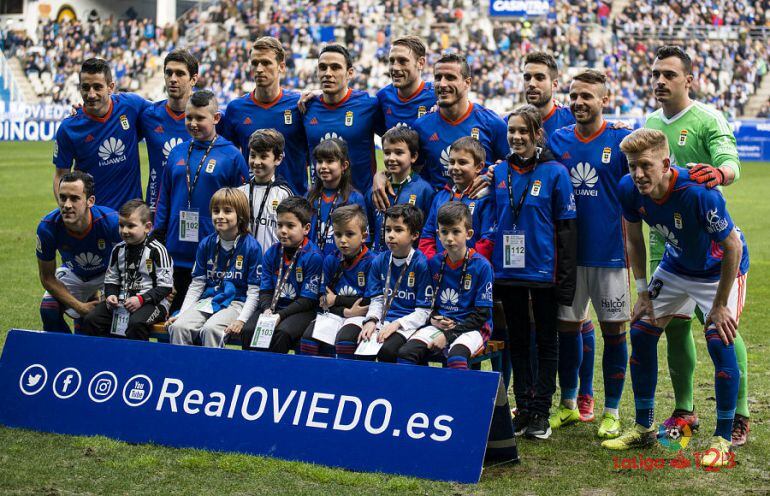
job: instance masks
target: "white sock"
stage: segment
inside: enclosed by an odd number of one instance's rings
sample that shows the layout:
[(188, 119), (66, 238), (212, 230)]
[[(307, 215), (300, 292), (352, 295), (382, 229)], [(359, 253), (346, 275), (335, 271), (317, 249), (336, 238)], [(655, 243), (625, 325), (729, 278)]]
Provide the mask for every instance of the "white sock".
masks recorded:
[(605, 406), (604, 411), (604, 413), (609, 413), (617, 417), (619, 416), (619, 409), (615, 408), (606, 408)]

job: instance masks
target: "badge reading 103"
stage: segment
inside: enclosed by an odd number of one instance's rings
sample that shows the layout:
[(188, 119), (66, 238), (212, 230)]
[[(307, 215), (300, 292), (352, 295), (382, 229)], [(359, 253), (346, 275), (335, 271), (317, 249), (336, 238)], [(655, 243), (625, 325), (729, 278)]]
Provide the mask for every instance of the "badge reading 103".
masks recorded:
[(526, 248), (525, 241), (525, 231), (506, 231), (503, 235), (503, 256), (504, 268), (525, 268), (525, 263)]
[(352, 111), (347, 111), (345, 115), (345, 126), (349, 127), (353, 126), (353, 117), (354, 115)]

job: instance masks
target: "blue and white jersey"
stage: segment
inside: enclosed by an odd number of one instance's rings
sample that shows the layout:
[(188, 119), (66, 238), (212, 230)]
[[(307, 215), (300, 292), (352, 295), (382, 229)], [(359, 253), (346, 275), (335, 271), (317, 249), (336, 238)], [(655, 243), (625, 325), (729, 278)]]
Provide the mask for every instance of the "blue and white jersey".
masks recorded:
[(400, 126), (413, 127), (414, 122), (419, 118), (425, 115), (436, 103), (436, 98), (433, 87), (433, 83), (423, 81), (415, 92), (407, 98), (403, 98), (398, 95), (398, 89), (390, 84), (378, 91), (376, 95), (384, 120), (385, 130)]
[(42, 261), (55, 261), (57, 250), (61, 256), (62, 264), (70, 269), (79, 277), (85, 281), (103, 275), (107, 269), (113, 247), (122, 241), (119, 234), (118, 215), (114, 210), (101, 206), (92, 206), (90, 210), (90, 221), (89, 226), (85, 232), (78, 236), (68, 231), (64, 225), (59, 208), (55, 210), (45, 216), (38, 225), (36, 253), (38, 259)]
[(196, 254), (196, 260), (192, 270), (192, 278), (205, 277), (206, 283), (202, 298), (213, 297), (226, 291), (226, 284), (234, 285), (235, 293), (231, 297), (230, 301), (246, 301), (248, 286), (259, 286), (262, 270), (262, 248), (251, 234), (239, 235), (232, 249), (226, 251), (220, 243), (219, 236), (215, 233), (208, 236), (199, 244)]
[(447, 186), (435, 194), (421, 234), (420, 248), (430, 258), (437, 254), (443, 253), (444, 249), (438, 237), (438, 223), (437, 219), (439, 207), (449, 202), (459, 201), (468, 206), (472, 216), (472, 227), (474, 231), (473, 235), (467, 242), (468, 248), (473, 248), (480, 239), (492, 239), (494, 235), (493, 228), (495, 221), (494, 199), (489, 193), (479, 198), (472, 198), (462, 192), (458, 192), (455, 186)]
[(343, 296), (355, 296), (363, 298), (365, 295), (367, 284), (367, 277), (371, 264), (376, 255), (363, 244), (361, 253), (349, 261), (343, 260), (343, 256), (339, 253), (335, 254), (327, 255), (324, 260), (323, 269), (323, 275), (320, 293), (323, 295), (326, 293), (326, 288), (333, 284), (330, 288), (336, 295)]
[(449, 121), (438, 112), (429, 113), (415, 121), (413, 128), (418, 132), (420, 139), (420, 156), (418, 160), (423, 164), (421, 175), (438, 191), (450, 182), (448, 171), (450, 149), (453, 142), (462, 137), (470, 136), (479, 140), (486, 153), (486, 166), (493, 164), (498, 160), (504, 159), (509, 153), (506, 124), (496, 113), (478, 104), (471, 103), (466, 113), (455, 121)]
[(190, 139), (185, 126), (185, 112), (176, 113), (167, 105), (167, 99), (150, 105), (142, 112), (140, 122), (141, 132), (146, 142), (149, 164), (149, 178), (145, 195), (145, 199), (152, 211), (155, 211), (164, 169), (170, 152), (175, 146)]
[(618, 196), (618, 184), (622, 177), (628, 173), (628, 165), (626, 157), (620, 150), (620, 143), (631, 131), (623, 129), (611, 129), (605, 120), (598, 132), (588, 137), (583, 137), (578, 134), (575, 125), (565, 126), (549, 136), (549, 145), (556, 158), (568, 168), (574, 191), (577, 210), (578, 236), (577, 265), (591, 267), (623, 268), (627, 266), (622, 216), (622, 210)]
[(69, 170), (73, 165), (75, 169), (91, 174), (94, 178), (96, 203), (117, 210), (128, 200), (142, 197), (140, 165), (138, 149), (138, 144), (141, 139), (140, 116), (143, 110), (151, 104), (138, 95), (130, 93), (112, 94), (109, 111), (101, 118), (90, 115), (82, 109), (77, 110), (76, 115), (66, 118), (57, 131), (54, 147), (53, 162), (56, 168)]
[[(725, 199), (718, 190), (712, 190), (690, 179), (688, 170), (674, 166), (667, 193), (660, 201), (639, 193), (630, 175), (626, 175), (620, 182), (619, 191), (624, 217), (630, 222), (636, 223), (643, 220), (660, 234), (666, 241), (665, 251), (660, 266), (663, 270), (687, 277), (715, 281), (720, 279), (722, 250), (718, 243), (724, 241), (735, 227), (726, 207)], [(741, 237), (744, 246), (739, 271), (744, 274), (748, 271), (749, 257), (745, 240)]]
[[(417, 174), (413, 173), (402, 184), (392, 184), (396, 196), (388, 196), (391, 206), (408, 203), (420, 209), (425, 216), (429, 211), (434, 195), (434, 191), (430, 184)], [(366, 210), (368, 214), (369, 230), (373, 251), (380, 252), (387, 249), (384, 238), (384, 212), (379, 210), (374, 206), (371, 188), (366, 195)]]
[(259, 129), (274, 128), (283, 135), (285, 141), (284, 158), (276, 169), (276, 173), (284, 177), (289, 184), (294, 194), (304, 196), (308, 187), (308, 167), (309, 159), (306, 139), (302, 116), (296, 105), (301, 95), (296, 91), (282, 90), (273, 102), (265, 104), (258, 101), (253, 92), (232, 101), (228, 104), (224, 114), (217, 127), (219, 133), (239, 147), (247, 163), (249, 155), (249, 139), (253, 132)]
[[(390, 279), (388, 284), (387, 299), (393, 299), (386, 315), (382, 316), (381, 322), (391, 322), (410, 314), (418, 307), (423, 308), (431, 308), (433, 293), (430, 270), (427, 258), (419, 251), (413, 250), (406, 262), (406, 269), (391, 262), (391, 251), (386, 251), (378, 254), (371, 265), (367, 281), (366, 297), (373, 298), (385, 295), (384, 291), (388, 272), (390, 271)], [(397, 287), (396, 284), (403, 270), (404, 274)]]
[[(283, 309), (300, 297), (308, 298), (319, 301), (322, 274), (323, 270), (323, 257), (317, 247), (306, 238), (297, 258), (294, 266), (286, 277), (276, 304), (276, 310)], [(278, 284), (279, 271), (283, 276), (291, 264), (291, 258), (282, 255), (284, 254), (281, 243), (277, 243), (268, 249), (264, 257), (260, 291), (275, 291)]]
[(367, 191), (371, 186), (376, 166), (374, 148), (374, 135), (382, 132), (383, 124), (377, 99), (362, 91), (349, 89), (347, 94), (339, 103), (332, 105), (324, 103), (322, 97), (314, 98), (308, 102), (304, 120), (305, 131), (307, 136), (307, 145), (310, 152), (323, 140), (336, 137), (345, 141), (348, 147), (353, 183), (358, 191)]
[[(429, 261), (434, 286), (441, 284), (434, 290), (436, 301), (433, 309), (437, 314), (451, 319), (458, 324), (474, 313), (476, 308), (493, 308), (493, 270), (489, 262), (472, 248), (470, 248), (466, 268), (464, 259), (452, 263), (443, 251)], [(492, 313), (486, 322), (482, 333), (488, 336), (492, 328)]]
[(331, 221), (331, 215), (336, 208), (347, 205), (358, 204), (366, 212), (366, 204), (362, 195), (358, 191), (353, 190), (346, 201), (340, 197), (337, 190), (329, 189), (324, 188), (321, 197), (313, 202), (312, 206), (314, 211), (310, 224), (311, 226), (308, 236), (316, 245), (324, 256), (337, 253), (337, 249), (334, 241), (334, 230)]

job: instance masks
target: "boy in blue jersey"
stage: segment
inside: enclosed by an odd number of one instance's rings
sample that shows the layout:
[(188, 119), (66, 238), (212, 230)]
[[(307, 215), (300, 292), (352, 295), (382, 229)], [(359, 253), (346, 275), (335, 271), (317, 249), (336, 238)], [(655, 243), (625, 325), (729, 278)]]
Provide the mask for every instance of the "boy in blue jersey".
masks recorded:
[[(363, 208), (355, 204), (340, 207), (333, 212), (331, 221), (334, 226), (334, 239), (338, 252), (325, 257), (320, 291), (323, 314), (319, 313), (315, 321), (308, 326), (302, 338), (300, 348), (301, 354), (334, 356), (338, 333), (348, 325), (354, 325), (360, 328), (368, 310), (369, 300), (365, 295), (367, 275), (372, 261), (376, 255), (365, 245), (366, 236), (368, 231), (366, 214)], [(352, 349), (345, 350), (345, 345), (341, 345), (342, 354), (352, 354), (356, 348), (351, 344)], [(316, 329), (317, 325), (323, 328)]]
[(399, 351), (399, 363), (424, 364), (431, 353), (447, 353), (447, 367), (457, 369), (467, 369), (471, 357), (483, 350), (492, 329), (493, 270), (489, 262), (472, 248), (467, 246), (469, 240), (473, 237), (472, 216), (468, 207), (460, 202), (450, 202), (443, 205), (438, 212), (439, 235), (445, 250), (430, 261), (434, 290), (433, 306), (429, 325), (417, 331)]
[[(63, 317), (65, 312), (75, 319), (75, 331), (79, 331), (81, 319), (96, 307), (99, 301), (93, 301), (96, 292), (102, 287), (108, 262), (113, 246), (121, 241), (119, 233), (117, 212), (105, 207), (95, 205), (93, 178), (85, 172), (75, 171), (62, 175), (57, 190), (59, 208), (46, 215), (38, 225), (36, 254), (38, 259), (38, 271), (41, 282), (46, 291), (41, 302), (40, 312), (44, 330), (54, 332), (72, 332)], [(56, 251), (61, 257), (62, 265), (56, 269)]]
[(185, 125), (185, 110), (193, 89), (198, 79), (198, 61), (188, 50), (177, 49), (171, 52), (164, 58), (164, 78), (168, 99), (153, 103), (142, 112), (140, 122), (142, 135), (146, 141), (149, 165), (149, 177), (145, 199), (153, 213), (156, 209), (156, 205), (164, 169), (167, 163), (168, 155), (175, 146), (190, 138)]
[(266, 36), (256, 40), (252, 46), (249, 55), (253, 75), (256, 86), (252, 92), (229, 103), (222, 119), (218, 125), (219, 133), (239, 147), (246, 160), (249, 156), (249, 141), (254, 132), (260, 129), (273, 128), (282, 134), (286, 143), (285, 154), (276, 172), (287, 180), (294, 194), (305, 196), (308, 186), (308, 168), (309, 156), (303, 121), (298, 109), (299, 93), (281, 88), (281, 78), (286, 72), (286, 54), (279, 40)]
[[(407, 127), (401, 126), (388, 130), (382, 138), (385, 167), (393, 190), (393, 195), (388, 195), (389, 204), (394, 205), (408, 203), (417, 207), (425, 214), (430, 210), (434, 193), (432, 187), (417, 174), (413, 172), (412, 167), (418, 158), (419, 148), (419, 137), (415, 131)], [(373, 251), (378, 253), (387, 249), (385, 242), (384, 210), (380, 210), (376, 207), (373, 190), (369, 190), (365, 197), (371, 229), (370, 237)]]
[(318, 61), (317, 74), (324, 94), (309, 101), (303, 119), (307, 140), (307, 148), (312, 151), (322, 140), (334, 137), (344, 140), (348, 144), (354, 185), (358, 191), (367, 191), (371, 186), (375, 168), (374, 135), (383, 133), (382, 118), (376, 98), (369, 96), (366, 92), (350, 89), (348, 85), (353, 75), (354, 70), (349, 52), (343, 46), (332, 44), (322, 48)]
[[(323, 258), (317, 247), (308, 238), (310, 227), (311, 207), (306, 199), (299, 197), (291, 197), (282, 201), (278, 207), (278, 233), (279, 241), (265, 252), (258, 309), (243, 329), (242, 349), (261, 350), (285, 354), (296, 347), (303, 333), (314, 318), (319, 304), (319, 297), (323, 265)], [(269, 344), (264, 347), (258, 347), (259, 341), (253, 339), (261, 316), (273, 317), (277, 319)]]
[(444, 251), (440, 238), (437, 218), (440, 207), (449, 202), (459, 201), (469, 208), (472, 218), (472, 234), (468, 241), (468, 246), (487, 259), (491, 259), (494, 216), (492, 197), (487, 192), (478, 198), (471, 196), (470, 191), (476, 179), (480, 174), (485, 162), (485, 152), (479, 141), (471, 137), (463, 137), (454, 142), (451, 146), (448, 171), (453, 183), (451, 187), (447, 185), (435, 195), (419, 243), (419, 249), (430, 259)]
[(163, 241), (174, 261), (174, 285), (176, 294), (170, 309), (170, 314), (180, 308), (191, 279), (191, 272), (195, 259), (198, 243), (214, 232), (214, 228), (209, 212), (209, 202), (215, 192), (224, 187), (237, 187), (246, 182), (249, 172), (244, 158), (231, 142), (217, 135), (215, 126), (220, 118), (215, 94), (204, 89), (193, 94), (186, 109), (186, 126), (192, 139), (175, 147), (169, 155), (168, 162), (169, 166), (165, 168), (156, 212), (154, 233), (157, 238)]
[[(655, 442), (657, 430), (654, 425), (655, 392), (657, 380), (657, 345), (666, 325), (674, 315), (691, 315), (695, 307), (701, 308), (706, 319), (704, 333), (715, 370), (716, 428), (710, 447), (699, 460), (704, 467), (723, 467), (734, 463), (731, 445), (731, 434), (736, 406), (740, 376), (734, 344), (745, 296), (745, 275), (748, 269), (748, 251), (740, 233), (727, 212), (724, 199), (719, 191), (711, 190), (691, 179), (687, 169), (671, 166), (668, 141), (663, 131), (640, 128), (624, 139), (620, 148), (628, 157), (630, 174), (621, 180), (619, 190), (624, 216), (628, 223), (628, 249), (639, 295), (633, 314), (631, 330), (632, 352), (630, 364), (636, 411), (636, 425), (617, 439), (604, 441), (601, 446), (617, 450), (648, 446)], [(666, 239), (665, 253), (648, 286), (646, 276), (646, 250), (641, 223), (642, 219)]]
[(620, 143), (631, 131), (609, 127), (602, 117), (602, 110), (609, 99), (605, 75), (599, 71), (588, 70), (575, 76), (570, 85), (570, 107), (578, 123), (560, 129), (550, 135), (549, 141), (553, 153), (569, 170), (576, 200), (578, 229), (577, 276), (575, 295), (572, 306), (559, 306), (559, 377), (561, 392), (561, 403), (549, 420), (553, 429), (581, 421), (578, 405), (578, 380), (583, 354), (581, 323), (588, 319), (589, 301), (593, 303), (601, 327), (604, 344), (602, 367), (605, 390), (605, 405), (597, 435), (602, 438), (613, 438), (620, 435), (620, 421), (618, 409), (623, 389), (628, 357), (625, 326), (630, 317), (630, 295), (622, 212), (617, 190), (618, 184), (628, 169), (625, 155), (620, 150)]
[(58, 199), (59, 179), (73, 168), (92, 174), (94, 181), (96, 203), (117, 211), (127, 200), (142, 197), (138, 144), (140, 140), (140, 115), (150, 103), (139, 96), (131, 93), (113, 94), (115, 85), (108, 62), (93, 57), (83, 62), (79, 75), (79, 89), (84, 105), (72, 116), (65, 119), (57, 131), (54, 146), (53, 163), (56, 168), (53, 181), (54, 196)]

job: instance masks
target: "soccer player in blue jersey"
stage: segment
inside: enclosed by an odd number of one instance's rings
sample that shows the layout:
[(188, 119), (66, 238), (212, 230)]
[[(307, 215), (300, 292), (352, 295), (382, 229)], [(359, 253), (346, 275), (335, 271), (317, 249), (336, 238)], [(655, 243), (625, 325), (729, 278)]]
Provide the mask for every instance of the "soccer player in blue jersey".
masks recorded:
[(193, 94), (186, 108), (186, 126), (192, 139), (178, 145), (169, 153), (168, 164), (164, 171), (157, 207), (154, 232), (156, 237), (164, 242), (174, 261), (174, 286), (176, 293), (169, 312), (173, 313), (180, 308), (191, 281), (191, 272), (195, 259), (198, 243), (215, 231), (209, 212), (209, 202), (215, 192), (224, 187), (237, 187), (245, 183), (250, 173), (243, 157), (231, 142), (217, 135), (215, 127), (220, 118), (216, 97), (211, 91), (203, 90)]
[(146, 142), (149, 164), (149, 177), (145, 198), (153, 213), (156, 209), (156, 205), (164, 169), (170, 152), (177, 145), (190, 138), (185, 125), (185, 109), (198, 78), (198, 61), (188, 50), (177, 49), (171, 52), (164, 58), (164, 78), (168, 99), (153, 103), (143, 111), (140, 117), (141, 132)]
[[(628, 223), (628, 250), (639, 296), (633, 313), (631, 329), (632, 354), (630, 364), (636, 411), (636, 424), (619, 438), (604, 441), (601, 446), (619, 450), (647, 446), (655, 442), (654, 410), (658, 368), (657, 345), (666, 325), (674, 315), (691, 315), (697, 305), (706, 317), (704, 333), (709, 353), (715, 368), (716, 427), (710, 447), (699, 461), (705, 467), (721, 467), (733, 463), (731, 436), (741, 374), (738, 366), (734, 342), (738, 334), (738, 324), (745, 297), (745, 275), (748, 269), (748, 251), (741, 234), (728, 213), (723, 196), (692, 179), (688, 170), (670, 165), (668, 140), (660, 130), (639, 129), (623, 140), (621, 150), (627, 155), (630, 173), (620, 181), (619, 192), (624, 216)], [(664, 257), (647, 285), (646, 250), (641, 223), (642, 219), (666, 239)]]
[[(414, 205), (420, 209), (424, 215), (430, 210), (434, 193), (433, 188), (418, 174), (413, 172), (412, 168), (418, 157), (419, 149), (419, 137), (414, 130), (404, 126), (400, 126), (388, 130), (382, 137), (384, 159), (387, 175), (393, 191), (392, 195), (388, 195), (388, 202), (392, 205), (407, 203)], [(365, 198), (371, 229), (370, 236), (373, 251), (378, 253), (387, 249), (385, 241), (384, 210), (378, 210), (374, 189), (368, 191)]]
[(96, 58), (91, 58), (82, 63), (79, 75), (79, 89), (84, 105), (73, 115), (63, 121), (57, 132), (54, 145), (53, 162), (55, 169), (53, 181), (54, 196), (58, 199), (58, 189), (61, 177), (73, 168), (91, 174), (94, 180), (96, 202), (100, 205), (116, 210), (129, 200), (142, 197), (138, 144), (140, 140), (140, 115), (150, 103), (139, 96), (131, 93), (113, 94), (115, 86), (110, 67), (106, 61)]
[[(468, 98), (471, 82), (470, 70), (465, 57), (452, 53), (440, 57), (434, 65), (434, 89), (437, 98), (438, 112), (429, 113), (415, 121), (414, 126), (420, 137), (420, 160), (423, 164), (421, 175), (437, 190), (442, 189), (449, 181), (448, 169), (451, 144), (461, 137), (470, 136), (480, 141), (486, 153), (487, 166), (508, 156), (509, 149), (506, 139), (506, 127), (504, 121), (495, 113), (476, 103), (471, 103)], [(479, 184), (485, 183), (482, 178), (477, 178)]]
[(310, 100), (307, 104), (307, 110), (303, 118), (307, 141), (308, 149), (313, 150), (323, 139), (336, 138), (343, 139), (348, 145), (354, 185), (357, 190), (366, 191), (371, 187), (373, 175), (375, 171), (374, 135), (383, 133), (382, 118), (376, 98), (369, 96), (366, 92), (349, 89), (349, 84), (354, 72), (351, 58), (347, 49), (339, 45), (332, 44), (322, 48), (317, 65), (317, 74), (321, 84), (323, 94)]
[(553, 97), (553, 93), (558, 89), (558, 66), (554, 57), (546, 52), (535, 51), (527, 54), (524, 64), (523, 77), (525, 94), (527, 102), (537, 107), (542, 117), (544, 133), (549, 137), (557, 130), (563, 127), (575, 124), (575, 119), (569, 108), (557, 104)]
[(600, 438), (613, 438), (620, 435), (620, 421), (618, 409), (623, 389), (628, 354), (626, 342), (625, 323), (630, 319), (630, 295), (622, 213), (617, 191), (618, 183), (628, 170), (626, 157), (620, 150), (620, 143), (631, 131), (611, 128), (602, 117), (602, 109), (609, 99), (605, 75), (599, 71), (587, 70), (575, 76), (570, 85), (570, 107), (577, 124), (561, 128), (550, 135), (549, 144), (554, 154), (569, 170), (576, 200), (578, 228), (577, 275), (575, 297), (571, 306), (559, 306), (559, 377), (561, 392), (561, 403), (549, 420), (553, 429), (579, 421), (578, 396), (578, 375), (583, 355), (581, 323), (588, 319), (589, 301), (593, 303), (601, 327), (604, 344), (602, 367), (605, 389), (605, 406), (598, 432)]
[(282, 134), (286, 142), (285, 153), (277, 171), (289, 184), (295, 194), (305, 196), (308, 186), (308, 148), (302, 116), (299, 112), (297, 104), (300, 97), (300, 93), (280, 88), (281, 78), (286, 72), (286, 54), (279, 40), (266, 36), (256, 40), (252, 46), (249, 55), (252, 71), (256, 86), (252, 92), (229, 103), (218, 126), (219, 133), (240, 148), (247, 161), (249, 154), (249, 140), (255, 130), (273, 128)]
[[(81, 319), (94, 309), (99, 302), (92, 297), (102, 287), (112, 247), (121, 241), (118, 225), (118, 213), (111, 209), (95, 205), (93, 177), (78, 170), (62, 175), (56, 189), (59, 208), (51, 212), (42, 219), (37, 228), (37, 253), (39, 278), (46, 291), (41, 302), (40, 312), (44, 330), (54, 332), (72, 332), (64, 319), (64, 313), (75, 319), (75, 331), (79, 332)], [(56, 267), (56, 252), (60, 255), (62, 266)]]

